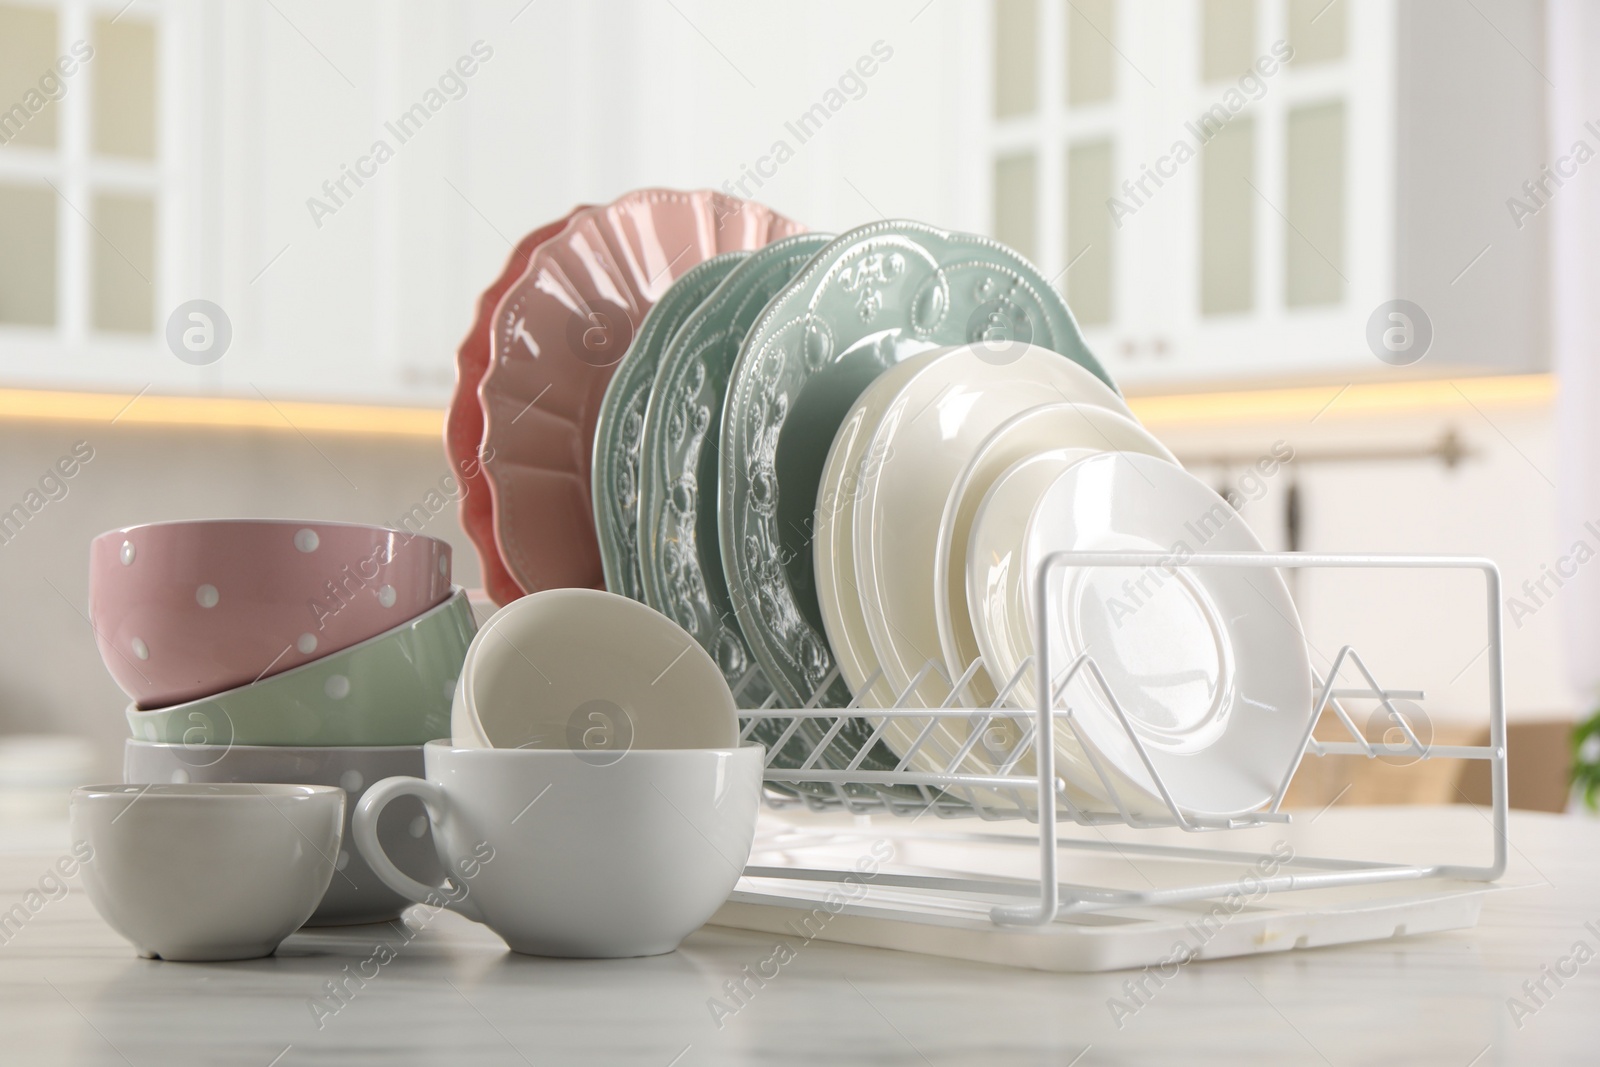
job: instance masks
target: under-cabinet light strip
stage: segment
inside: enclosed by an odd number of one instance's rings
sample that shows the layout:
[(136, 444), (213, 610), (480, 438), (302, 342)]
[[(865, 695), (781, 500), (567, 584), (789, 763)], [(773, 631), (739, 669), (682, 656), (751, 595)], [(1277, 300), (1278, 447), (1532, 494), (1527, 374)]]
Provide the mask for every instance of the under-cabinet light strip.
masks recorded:
[[(1128, 397), (1134, 414), (1148, 426), (1254, 421), (1333, 419), (1382, 415), (1548, 406), (1554, 400), (1556, 385), (1553, 375), (1539, 374), (1178, 394)], [(302, 401), (11, 389), (0, 389), (0, 421), (37, 420), (97, 422), (175, 427), (234, 428), (441, 438), (445, 414), (439, 409)]]

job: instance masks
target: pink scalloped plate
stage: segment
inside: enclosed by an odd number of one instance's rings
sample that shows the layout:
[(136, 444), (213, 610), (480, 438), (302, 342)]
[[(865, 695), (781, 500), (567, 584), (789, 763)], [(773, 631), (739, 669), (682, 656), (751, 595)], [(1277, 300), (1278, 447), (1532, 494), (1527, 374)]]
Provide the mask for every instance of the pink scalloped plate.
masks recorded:
[(610, 204), (577, 212), (562, 232), (534, 249), (523, 277), (500, 299), (491, 331), (491, 362), (478, 388), (485, 424), (480, 453), (493, 507), (495, 541), (507, 570), (523, 593), (561, 587), (604, 587), (591, 503), (590, 470), (598, 410), (607, 384), (647, 312), (677, 277), (706, 258), (725, 252), (754, 249), (805, 229), (763, 206), (714, 192), (649, 189), (627, 194)]
[(532, 231), (516, 245), (498, 279), (479, 296), (474, 324), (457, 351), (457, 382), (446, 420), (445, 449), (460, 485), (459, 520), (477, 550), (483, 586), (495, 602), (502, 605), (523, 594), (503, 564), (494, 536), (493, 510), (488, 485), (480, 470), (479, 449), (483, 436), (484, 420), (478, 389), (491, 360), (491, 331), (495, 312), (503, 295), (524, 274), (534, 250), (563, 231), (571, 219), (590, 205), (580, 205), (566, 216)]

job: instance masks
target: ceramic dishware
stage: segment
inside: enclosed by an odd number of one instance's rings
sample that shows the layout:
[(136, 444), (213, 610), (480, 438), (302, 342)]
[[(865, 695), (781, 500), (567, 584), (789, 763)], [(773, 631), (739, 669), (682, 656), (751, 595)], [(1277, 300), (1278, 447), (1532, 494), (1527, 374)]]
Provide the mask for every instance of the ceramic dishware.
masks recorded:
[[(847, 685), (863, 707), (891, 707), (898, 692), (881, 672), (867, 624), (854, 561), (852, 529), (856, 502), (876, 477), (886, 457), (882, 451), (867, 449), (883, 414), (902, 386), (931, 361), (953, 348), (938, 348), (913, 355), (890, 367), (874, 380), (851, 407), (834, 438), (820, 478), (814, 525), (813, 562), (819, 608), (829, 645)], [(901, 732), (899, 725), (892, 723), (888, 731)]]
[(148, 711), (130, 705), (126, 715), (134, 738), (184, 744), (333, 746), (414, 745), (449, 734), (451, 706), (456, 684), (476, 628), (466, 591), (459, 591), (444, 603), (378, 636), (292, 670), (209, 697)]
[(772, 297), (800, 272), (813, 255), (832, 240), (831, 234), (801, 234), (780, 239), (752, 253), (695, 309), (663, 353), (649, 399), (641, 454), (639, 518), (641, 582), (646, 602), (684, 626), (714, 658), (745, 708), (758, 706), (772, 690), (756, 666), (738, 626), (723, 572), (717, 535), (716, 494), (719, 422), (728, 379), (744, 335)]
[[(1027, 409), (995, 429), (979, 446), (949, 488), (936, 536), (932, 590), (939, 645), (951, 678), (957, 680), (982, 653), (972, 627), (967, 598), (967, 548), (976, 514), (985, 494), (1005, 471), (1024, 458), (1059, 448), (1138, 452), (1178, 464), (1173, 454), (1142, 426), (1111, 408), (1086, 403), (1062, 402)], [(998, 684), (983, 665), (968, 680), (962, 700), (964, 706), (989, 706), (998, 696)], [(1024, 497), (1025, 517), (1036, 500)]]
[[(726, 749), (634, 750), (616, 762), (596, 763), (562, 750), (457, 748), (437, 740), (425, 746), (426, 778), (389, 778), (372, 786), (359, 804), (353, 825), (356, 843), (370, 866), (395, 890), (419, 902), (447, 907), (494, 930), (514, 951), (543, 956), (605, 958), (667, 953), (710, 918), (734, 888), (748, 857), (759, 805), (764, 752), (758, 744)], [(430, 886), (403, 875), (385, 855), (374, 824), (387, 802), (406, 795), (419, 796), (427, 809), (440, 859), (451, 881)]]
[(103, 661), (124, 692), (143, 708), (163, 707), (225, 691), (302, 666), (380, 634), (444, 601), (451, 593), (451, 548), (441, 540), (376, 526), (292, 520), (225, 519), (155, 523), (113, 530), (95, 537), (90, 548), (89, 613)]
[[(830, 544), (823, 545), (819, 527), (816, 555), (848, 553), (853, 561), (853, 583), (859, 592), (859, 616), (869, 638), (873, 666), (882, 668), (888, 693), (904, 693), (912, 706), (938, 707), (950, 697), (949, 681), (930, 673), (913, 689), (912, 681), (930, 661), (941, 662), (933, 579), (939, 524), (950, 487), (987, 435), (1010, 417), (1051, 400), (1074, 400), (1125, 414), (1127, 408), (1116, 393), (1082, 367), (1051, 351), (1018, 343), (1001, 352), (980, 344), (942, 350), (889, 389), (874, 383), (856, 403), (873, 413), (866, 443), (847, 451), (842, 466), (856, 468), (862, 457), (870, 457), (871, 471), (841, 503), (849, 508), (830, 524)], [(885, 733), (894, 748), (898, 739)]]
[(562, 232), (533, 250), (526, 273), (502, 296), (491, 335), (491, 363), (478, 388), (485, 420), (481, 449), (493, 507), (496, 544), (511, 576), (523, 592), (569, 586), (596, 587), (604, 583), (591, 502), (592, 447), (602, 395), (645, 315), (678, 276), (717, 253), (758, 247), (802, 228), (755, 203), (704, 190), (692, 192), (652, 189), (630, 193), (611, 203), (576, 213)]
[[(773, 692), (741, 633), (722, 567), (716, 516), (720, 415), (730, 374), (744, 336), (771, 298), (799, 273), (814, 254), (833, 240), (829, 234), (799, 234), (782, 238), (750, 254), (689, 317), (663, 353), (647, 406), (640, 470), (639, 528), (641, 581), (645, 601), (686, 628), (717, 662), (741, 707), (758, 708)], [(814, 725), (803, 723), (771, 758), (773, 766), (796, 767), (809, 755)], [(768, 721), (758, 725), (750, 738), (774, 748), (783, 738), (783, 725)]]
[[(1015, 415), (1050, 400), (1080, 401), (1110, 411), (1128, 413), (1122, 398), (1089, 371), (1054, 352), (1031, 345), (1014, 344), (1002, 354), (981, 344), (965, 346), (940, 354), (907, 380), (888, 404), (864, 452), (878, 457), (873, 477), (862, 482), (850, 522), (860, 601), (875, 655), (892, 690), (903, 693), (929, 661), (940, 661), (933, 581), (939, 525), (951, 485), (990, 432)], [(929, 674), (909, 695), (913, 703), (936, 707), (950, 697), (950, 684)]]
[[(1198, 553), (1262, 551), (1242, 517), (1200, 480), (1161, 459), (1130, 453), (1100, 453), (1069, 463), (1039, 491), (1016, 551), (1020, 575), (1033, 575), (1050, 554), (1066, 550), (1145, 551), (1163, 553), (1163, 563), (1143, 567), (1053, 568), (1044, 607), (1049, 618), (1052, 676), (1059, 679), (1081, 655), (1092, 656), (1179, 810), (1211, 816), (1242, 815), (1269, 802), (1299, 748), (1312, 710), (1310, 663), (1297, 613), (1280, 574), (1272, 570), (1181, 565)], [(1059, 699), (1073, 710), (1079, 733), (1132, 813), (1157, 816), (1169, 813), (1134, 743), (1094, 681), (1080, 670)], [(1008, 596), (1007, 619), (1019, 635), (1036, 608), (1030, 579), (1008, 589), (1003, 581), (990, 584), (974, 602), (974, 623), (980, 622), (980, 597)]]
[[(421, 776), (424, 766), (421, 746), (357, 747), (223, 746), (159, 743), (128, 739), (124, 747), (123, 780), (131, 784), (166, 784), (247, 782), (336, 786), (346, 793), (343, 844), (335, 858), (335, 873), (306, 926), (328, 926), (385, 922), (396, 918), (411, 902), (381, 882), (357, 852), (348, 826), (357, 802), (369, 786), (381, 779), (398, 775)], [(436, 881), (441, 874), (420, 802), (402, 798), (387, 808), (377, 830), (386, 852), (415, 877)]]
[(82, 868), (84, 885), (92, 903), (106, 921), (144, 957), (178, 961), (207, 961), (249, 959), (269, 955), (314, 913), (334, 874), (344, 823), (345, 791), (328, 785), (238, 784), (94, 785), (74, 789), (70, 802), (70, 823), (74, 841), (86, 842), (93, 856)]
[[(731, 377), (722, 419), (719, 477), (719, 540), (723, 562), (741, 630), (781, 699), (798, 707), (823, 688), (834, 665), (825, 635), (814, 584), (811, 532), (822, 469), (837, 430), (857, 396), (889, 365), (929, 348), (987, 339), (1003, 353), (1014, 342), (1030, 342), (1061, 353), (1104, 379), (1104, 373), (1086, 347), (1065, 304), (1043, 276), (1017, 253), (987, 238), (942, 231), (917, 223), (887, 220), (846, 232), (820, 252), (766, 309), (747, 335)], [(848, 686), (837, 680), (820, 697), (826, 706), (841, 706), (850, 699)]]
[[(1255, 568), (1157, 566), (1138, 568), (1056, 568), (1046, 583), (1052, 662), (1058, 675), (1079, 655), (1093, 656), (1176, 804), (1184, 810), (1217, 817), (1244, 814), (1268, 804), (1300, 749), (1312, 711), (1312, 678), (1303, 629), (1281, 571)], [(1241, 515), (1207, 485), (1177, 466), (1135, 453), (1106, 453), (1073, 464), (1046, 489), (1030, 518), (1021, 558), (1030, 575), (1055, 551), (1101, 549), (1163, 552), (1174, 564), (1205, 552), (1262, 552), (1262, 546)], [(1119, 793), (1144, 792), (1143, 810), (1168, 811), (1134, 745), (1099, 689), (1081, 675), (1070, 683), (1063, 698), (1076, 711), (1085, 741), (1121, 782)], [(1025, 605), (1033, 610), (1031, 583), (1025, 583)]]
[[(990, 675), (1006, 687), (1003, 705), (1036, 712), (1037, 693), (1031, 660), (1033, 642), (1021, 546), (1034, 507), (1054, 478), (1076, 462), (1099, 454), (1093, 448), (1053, 448), (1028, 455), (1003, 471), (983, 496), (974, 514), (965, 560), (966, 597), (975, 641)], [(1025, 775), (1037, 773), (1032, 745), (1019, 749), (1035, 724), (1029, 717), (999, 715), (991, 721), (970, 756), (977, 769), (1011, 763), (1015, 772)], [(1081, 809), (1114, 807), (1110, 794), (1071, 730), (1058, 723), (1054, 747), (1058, 773), (1065, 783), (1067, 799)]]
[(731, 692), (715, 663), (684, 629), (646, 605), (602, 590), (560, 589), (531, 594), (499, 610), (474, 640), (465, 661), (450, 720), (456, 745), (466, 747), (582, 749), (598, 762), (620, 759), (629, 749), (732, 748), (738, 744), (737, 711)]
[(482, 473), (480, 451), (484, 423), (478, 388), (490, 363), (490, 336), (494, 315), (504, 292), (523, 275), (534, 250), (564, 230), (571, 217), (589, 205), (581, 205), (566, 216), (533, 231), (517, 243), (498, 278), (479, 296), (474, 323), (457, 351), (457, 379), (446, 419), (445, 449), (461, 488), (458, 507), (461, 526), (473, 543), (479, 558), (483, 585), (496, 604), (504, 604), (522, 594), (502, 562), (494, 539), (493, 514), (488, 487)]
[(638, 537), (640, 456), (647, 403), (663, 351), (696, 308), (749, 253), (738, 251), (720, 254), (698, 264), (678, 278), (649, 311), (610, 382), (601, 401), (594, 439), (591, 489), (605, 585), (609, 591), (642, 601)]
[[(943, 675), (933, 582), (940, 523), (950, 485), (990, 431), (1010, 417), (1050, 399), (1071, 398), (1119, 420), (1126, 407), (1118, 395), (1082, 367), (1044, 349), (1015, 343), (1003, 349), (980, 344), (931, 350), (902, 360), (873, 381), (852, 406), (830, 450), (819, 492), (813, 550), (819, 602), (829, 640), (843, 675), (862, 707), (888, 707), (898, 699), (906, 706), (935, 708), (951, 703), (950, 684), (961, 677), (968, 663)], [(944, 717), (926, 733), (927, 720), (893, 719), (882, 726), (883, 741), (918, 770), (943, 773), (954, 766), (991, 771), (984, 747), (967, 745), (967, 724)]]

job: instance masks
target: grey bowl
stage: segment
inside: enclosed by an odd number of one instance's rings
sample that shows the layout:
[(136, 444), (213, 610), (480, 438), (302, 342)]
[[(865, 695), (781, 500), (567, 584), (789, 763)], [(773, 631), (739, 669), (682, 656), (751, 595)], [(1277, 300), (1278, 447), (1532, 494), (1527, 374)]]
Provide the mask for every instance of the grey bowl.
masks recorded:
[[(306, 926), (328, 926), (383, 922), (396, 918), (412, 902), (389, 889), (372, 872), (353, 845), (348, 821), (367, 786), (394, 775), (424, 776), (422, 746), (384, 746), (292, 747), (189, 745), (128, 739), (125, 744), (124, 782), (138, 784), (245, 782), (341, 786), (348, 793), (343, 840), (331, 884)], [(383, 814), (378, 831), (386, 851), (405, 872), (428, 884), (436, 884), (443, 878), (422, 806), (414, 796), (396, 799)]]

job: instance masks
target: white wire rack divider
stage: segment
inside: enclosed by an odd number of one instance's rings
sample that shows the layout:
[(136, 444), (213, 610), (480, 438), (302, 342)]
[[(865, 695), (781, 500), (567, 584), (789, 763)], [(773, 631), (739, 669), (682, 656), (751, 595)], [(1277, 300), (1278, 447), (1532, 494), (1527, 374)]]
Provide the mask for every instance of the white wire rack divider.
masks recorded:
[[(1306, 755), (1486, 760), (1490, 768), (1493, 861), (1488, 865), (1413, 865), (1296, 856), (1285, 873), (1262, 880), (1265, 893), (1425, 879), (1493, 882), (1505, 871), (1508, 846), (1500, 577), (1496, 564), (1484, 558), (1410, 555), (1336, 555), (1297, 553), (1193, 553), (1180, 562), (1163, 552), (1059, 552), (1047, 556), (1034, 576), (1034, 656), (1007, 679), (990, 707), (959, 707), (959, 698), (982, 664), (975, 661), (958, 680), (930, 661), (898, 695), (893, 707), (818, 707), (836, 675), (830, 675), (806, 705), (792, 710), (765, 706), (742, 713), (742, 737), (777, 735), (768, 748), (766, 782), (789, 789), (768, 791), (766, 802), (775, 807), (806, 806), (813, 810), (1030, 820), (1038, 826), (1038, 882), (881, 874), (877, 883), (912, 890), (1020, 899), (990, 908), (990, 920), (999, 925), (1039, 926), (1071, 913), (1178, 904), (1223, 896), (1238, 883), (1205, 882), (1157, 889), (1128, 890), (1062, 883), (1059, 879), (1061, 849), (1102, 848), (1104, 843), (1057, 837), (1059, 823), (1177, 828), (1195, 833), (1244, 829), (1293, 819), (1280, 809), (1294, 774)], [(1175, 802), (1126, 712), (1094, 659), (1085, 653), (1055, 676), (1050, 658), (1050, 574), (1064, 567), (1372, 568), (1477, 571), (1483, 576), (1487, 623), (1488, 746), (1433, 745), (1423, 741), (1397, 701), (1424, 701), (1423, 691), (1383, 688), (1353, 646), (1342, 646), (1324, 678), (1314, 673), (1310, 712), (1299, 747), (1268, 805), (1250, 815), (1220, 818), (1187, 813)], [(1138, 753), (1167, 810), (1164, 816), (1134, 815), (1087, 744), (1081, 746), (1115, 805), (1101, 811), (1075, 804), (1055, 769), (1054, 731), (1064, 727), (1083, 740), (1071, 709), (1055, 705), (1068, 683), (1082, 673), (1102, 696)], [(966, 773), (973, 747), (997, 719), (1025, 722), (1023, 734), (994, 773)], [(1377, 701), (1405, 740), (1368, 740), (1342, 703), (1357, 699)], [(1255, 860), (1264, 854), (1119, 841), (1117, 850), (1180, 859)], [(892, 723), (917, 731), (914, 742), (897, 744), (900, 759), (894, 769), (869, 769), (868, 757)], [(842, 882), (849, 872), (819, 868), (748, 866), (746, 877)], [(952, 695), (940, 708), (908, 706), (928, 678), (936, 676)], [(1352, 740), (1322, 741), (1312, 737), (1315, 724), (1330, 709)], [(1034, 672), (1037, 707), (1025, 712), (1007, 702), (1028, 671)], [(866, 742), (849, 742), (846, 725), (862, 718), (878, 720)], [(963, 727), (968, 739), (952, 754), (929, 739), (958, 736)], [(1017, 773), (1017, 764), (1031, 751), (1037, 772)], [(1359, 676), (1360, 684), (1343, 688), (1338, 682), (1347, 668)], [(797, 767), (792, 755), (797, 742), (810, 750)], [(788, 766), (774, 766), (780, 752), (789, 753)], [(922, 770), (936, 757), (944, 770)]]

